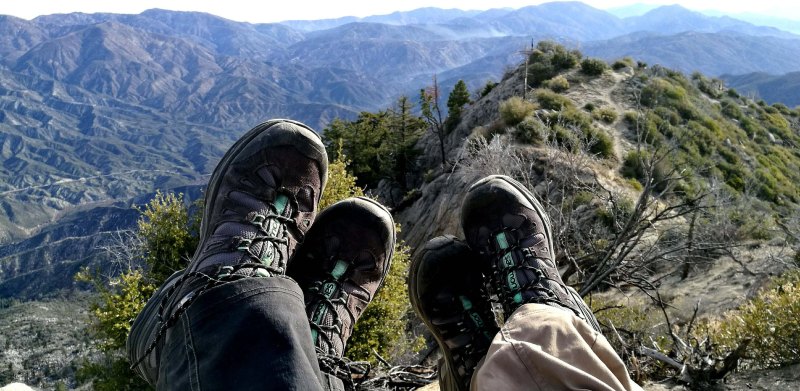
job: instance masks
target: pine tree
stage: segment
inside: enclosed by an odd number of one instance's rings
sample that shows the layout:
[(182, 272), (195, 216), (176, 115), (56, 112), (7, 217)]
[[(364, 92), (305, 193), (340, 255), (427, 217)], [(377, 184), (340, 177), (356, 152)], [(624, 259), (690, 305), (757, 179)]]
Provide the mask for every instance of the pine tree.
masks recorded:
[(465, 82), (463, 80), (459, 80), (455, 85), (448, 98), (447, 104), (448, 108), (448, 115), (446, 123), (447, 132), (452, 130), (460, 123), (463, 106), (470, 102), (470, 94)]

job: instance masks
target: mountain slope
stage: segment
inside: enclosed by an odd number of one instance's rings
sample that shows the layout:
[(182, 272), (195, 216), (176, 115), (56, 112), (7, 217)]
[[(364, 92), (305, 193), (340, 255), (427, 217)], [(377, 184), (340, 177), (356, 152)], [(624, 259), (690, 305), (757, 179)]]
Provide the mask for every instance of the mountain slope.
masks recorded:
[[(538, 5), (517, 10), (495, 9), (482, 12), (426, 9), (380, 17), (319, 22), (307, 32), (287, 25), (239, 23), (203, 13), (150, 10), (138, 15), (94, 14), (50, 15), (27, 21), (10, 17), (0, 17), (0, 22), (0, 82), (0, 253), (4, 246), (25, 250), (8, 252), (0, 265), (27, 262), (22, 254), (33, 254), (48, 260), (45, 242), (25, 241), (56, 227), (68, 216), (89, 215), (92, 208), (105, 208), (160, 189), (202, 183), (224, 151), (240, 134), (267, 117), (291, 117), (320, 128), (334, 118), (352, 118), (360, 111), (382, 109), (403, 93), (414, 99), (436, 74), (445, 95), (457, 80), (464, 79), (473, 91), (481, 90), (488, 80), (498, 80), (507, 66), (519, 64), (532, 39), (555, 38), (571, 42), (608, 37), (612, 40), (577, 43), (585, 53), (613, 59), (630, 54), (651, 64), (661, 63), (689, 71), (699, 69), (712, 75), (758, 71), (777, 73), (797, 71), (796, 58), (800, 57), (800, 40), (724, 32), (659, 35), (659, 31), (616, 37), (629, 31), (628, 21), (585, 5), (573, 2)], [(713, 24), (713, 30), (731, 27), (716, 19), (705, 19), (678, 8), (677, 15), (691, 22)], [(670, 23), (657, 23), (658, 12), (651, 14), (653, 30), (670, 28)], [(51, 240), (87, 236), (63, 232)], [(82, 231), (81, 218), (74, 218), (75, 232)], [(43, 268), (57, 268), (55, 261)]]
[(699, 71), (708, 75), (737, 74), (760, 71), (770, 73), (781, 74), (797, 70), (799, 65), (791, 56), (800, 55), (800, 39), (789, 39), (761, 36), (759, 37), (733, 33), (708, 33), (687, 32), (674, 35), (638, 34), (631, 34), (605, 41), (587, 42), (582, 49), (585, 53), (609, 60), (629, 56), (651, 64), (659, 64), (686, 72)]
[(741, 93), (747, 96), (752, 96), (757, 99), (763, 99), (771, 104), (776, 103), (782, 103), (790, 107), (800, 106), (800, 72), (794, 72), (779, 76), (772, 75), (762, 72), (739, 75), (722, 75), (721, 78), (731, 87), (736, 89)]

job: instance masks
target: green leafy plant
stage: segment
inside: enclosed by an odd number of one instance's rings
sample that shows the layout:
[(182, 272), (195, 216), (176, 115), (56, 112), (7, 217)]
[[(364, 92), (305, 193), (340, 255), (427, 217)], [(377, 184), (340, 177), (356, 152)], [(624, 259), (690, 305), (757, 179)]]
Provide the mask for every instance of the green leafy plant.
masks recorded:
[(555, 92), (561, 92), (565, 91), (569, 89), (570, 85), (567, 79), (562, 75), (558, 75), (553, 78), (548, 80), (543, 83), (543, 86), (552, 90)]
[(793, 271), (777, 279), (765, 290), (739, 308), (731, 311), (720, 318), (707, 321), (698, 333), (699, 337), (711, 336), (718, 345), (717, 349), (720, 354), (734, 350), (743, 342), (747, 341), (746, 357), (741, 365), (748, 368), (773, 368), (800, 362), (800, 272)]
[(534, 103), (528, 101), (518, 96), (514, 96), (500, 103), (499, 108), (500, 116), (506, 126), (515, 126), (521, 122), (535, 111), (537, 107)]
[(617, 120), (618, 116), (617, 112), (611, 107), (602, 107), (592, 112), (592, 117), (605, 123), (610, 124), (614, 123)]
[(581, 72), (587, 75), (592, 76), (598, 76), (602, 74), (608, 69), (608, 65), (603, 61), (599, 59), (591, 58), (586, 58), (581, 63)]

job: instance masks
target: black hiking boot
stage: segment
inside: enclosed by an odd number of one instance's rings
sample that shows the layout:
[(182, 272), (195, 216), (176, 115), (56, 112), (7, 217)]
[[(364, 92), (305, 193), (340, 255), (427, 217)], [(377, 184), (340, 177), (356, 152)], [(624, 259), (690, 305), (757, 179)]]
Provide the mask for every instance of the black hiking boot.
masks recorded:
[(325, 209), (318, 217), (289, 266), (287, 276), (295, 279), (303, 291), (314, 344), (317, 351), (322, 371), (342, 378), (347, 384), (350, 377), (340, 372), (345, 347), (355, 324), (382, 285), (389, 268), (395, 242), (395, 227), (391, 214), (381, 205), (370, 199), (359, 197), (341, 201)]
[(455, 383), (457, 389), (461, 391), (469, 390), (470, 381), (474, 370), (479, 361), (484, 357), (491, 342), (498, 330), (488, 297), (485, 291), (479, 265), (480, 259), (467, 245), (450, 235), (433, 238), (427, 243), (420, 255), (413, 260), (409, 272), (409, 293), (412, 305), (418, 315), (433, 334), (441, 350), (445, 364), (441, 366), (440, 377), (440, 385), (451, 388), (450, 383)]
[(327, 156), (320, 137), (307, 126), (295, 121), (278, 119), (265, 122), (250, 130), (231, 147), (215, 168), (207, 187), (198, 246), (188, 267), (167, 293), (159, 311), (159, 317), (166, 320), (162, 327), (169, 328), (183, 311), (205, 291), (225, 282), (248, 277), (267, 277), (285, 274), (287, 263), (313, 221), (327, 177)]
[(257, 125), (232, 146), (215, 169), (206, 191), (205, 206), (200, 229), (199, 245), (188, 268), (187, 273), (215, 267), (228, 270), (242, 264), (253, 263), (263, 265), (258, 273), (264, 275), (280, 275), (284, 273), (296, 246), (310, 227), (317, 212), (317, 206), (327, 179), (327, 156), (320, 138), (313, 130), (300, 123), (287, 120), (273, 120)]
[(563, 283), (555, 263), (555, 255), (549, 217), (534, 196), (518, 182), (508, 177), (496, 175), (487, 177), (473, 184), (468, 191), (462, 207), (462, 226), (469, 246), (481, 254), (484, 274), (488, 276), (492, 288), (501, 301), (507, 319), (521, 305), (527, 303), (541, 303), (568, 310), (587, 322), (599, 332), (600, 328), (591, 311), (576, 292)]

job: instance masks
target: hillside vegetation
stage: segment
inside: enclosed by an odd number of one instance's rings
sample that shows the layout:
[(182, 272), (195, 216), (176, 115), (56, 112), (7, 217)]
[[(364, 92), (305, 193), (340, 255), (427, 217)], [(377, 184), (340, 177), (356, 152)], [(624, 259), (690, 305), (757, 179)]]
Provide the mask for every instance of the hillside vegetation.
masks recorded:
[[(672, 376), (700, 390), (730, 373), (732, 363), (752, 368), (788, 365), (798, 359), (794, 353), (771, 355), (767, 361), (760, 352), (777, 348), (747, 343), (757, 338), (797, 346), (796, 336), (787, 337), (775, 330), (792, 330), (798, 314), (793, 306), (765, 307), (774, 295), (788, 294), (787, 300), (796, 300), (794, 285), (782, 285), (739, 310), (746, 297), (755, 297), (774, 275), (797, 268), (798, 233), (800, 109), (746, 99), (717, 79), (698, 74), (689, 75), (625, 58), (608, 64), (545, 41), (530, 51), (528, 60), (464, 110), (461, 121), (446, 138), (448, 164), (440, 166), (435, 158), (435, 137), (426, 133), (418, 144), (428, 158), (423, 184), (411, 206), (399, 205), (398, 220), (404, 224), (406, 241), (417, 244), (440, 233), (460, 234), (459, 209), (465, 188), (479, 176), (499, 173), (514, 176), (534, 191), (544, 202), (552, 218), (562, 276), (595, 305), (608, 336), (612, 338), (638, 382)], [(780, 312), (772, 318), (754, 316), (759, 311)], [(724, 318), (718, 318), (723, 310), (733, 311)], [(730, 323), (737, 318), (748, 326)], [(608, 311), (621, 305), (621, 312)]]

